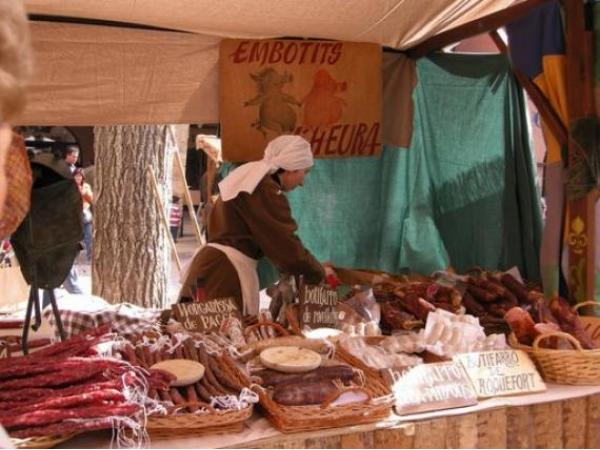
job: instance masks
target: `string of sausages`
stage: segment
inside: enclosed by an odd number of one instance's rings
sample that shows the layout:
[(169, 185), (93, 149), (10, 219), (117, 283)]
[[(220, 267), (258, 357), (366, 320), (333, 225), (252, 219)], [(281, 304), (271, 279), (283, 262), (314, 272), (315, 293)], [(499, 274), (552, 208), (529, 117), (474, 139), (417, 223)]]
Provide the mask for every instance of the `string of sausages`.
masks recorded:
[(25, 356), (11, 357), (0, 361), (0, 422), (12, 437), (25, 438), (108, 428), (123, 425), (139, 431), (143, 406), (127, 395), (133, 389), (144, 390), (146, 385), (138, 370), (122, 360), (98, 355), (95, 346), (114, 338), (107, 327), (102, 327), (49, 346)]
[(165, 335), (158, 340), (139, 339), (136, 343), (129, 342), (123, 343), (120, 349), (121, 356), (130, 363), (148, 369), (158, 362), (173, 359), (186, 359), (199, 362), (205, 367), (205, 373), (201, 380), (191, 385), (180, 387), (167, 386), (157, 389), (152, 387), (148, 393), (148, 397), (168, 405), (170, 413), (190, 413), (207, 412), (220, 405), (215, 399), (224, 396), (239, 396), (244, 387), (241, 376), (235, 367), (235, 363), (227, 353), (214, 354), (208, 351), (204, 342), (196, 340), (190, 337), (184, 338), (178, 337), (173, 339)]

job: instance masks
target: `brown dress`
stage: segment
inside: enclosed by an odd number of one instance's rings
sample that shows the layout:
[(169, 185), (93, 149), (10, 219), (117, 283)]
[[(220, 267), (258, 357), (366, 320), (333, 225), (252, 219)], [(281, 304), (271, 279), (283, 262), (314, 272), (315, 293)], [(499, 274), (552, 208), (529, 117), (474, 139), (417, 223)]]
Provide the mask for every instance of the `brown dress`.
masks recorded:
[[(214, 205), (208, 220), (208, 242), (231, 246), (251, 258), (258, 259), (265, 256), (273, 262), (279, 271), (295, 275), (303, 275), (306, 283), (317, 284), (325, 278), (322, 266), (304, 246), (296, 234), (297, 225), (291, 214), (290, 205), (275, 176), (266, 175), (251, 194), (243, 192), (233, 199), (224, 203), (219, 197)], [(234, 297), (242, 303), (241, 285), (237, 272), (225, 254), (219, 250), (211, 247), (205, 247), (194, 257), (180, 293), (180, 300), (192, 297), (196, 287), (203, 288), (207, 298)]]

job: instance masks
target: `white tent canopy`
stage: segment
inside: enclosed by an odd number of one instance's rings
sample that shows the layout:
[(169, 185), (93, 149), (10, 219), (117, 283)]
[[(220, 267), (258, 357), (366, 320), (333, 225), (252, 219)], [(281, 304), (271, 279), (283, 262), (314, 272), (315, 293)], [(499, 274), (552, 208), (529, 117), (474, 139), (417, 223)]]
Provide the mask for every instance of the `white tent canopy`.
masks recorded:
[(100, 1), (78, 0), (25, 0), (28, 13), (117, 21), (147, 25), (213, 36), (244, 38), (268, 38), (285, 36), (318, 38), (362, 42), (373, 42), (393, 48), (406, 49), (432, 36), (501, 10), (520, 2), (520, 0), (287, 0), (132, 0), (104, 0)]
[(507, 8), (523, 0), (272, 0), (101, 0), (24, 0), (29, 14), (120, 22), (164, 28), (177, 31), (144, 30), (113, 26), (32, 21), (32, 35), (36, 61), (36, 72), (32, 85), (28, 108), (20, 122), (26, 124), (86, 125), (152, 123), (205, 123), (218, 121), (218, 44), (223, 37), (248, 38), (298, 37), (375, 42), (387, 47), (405, 49), (440, 33)]

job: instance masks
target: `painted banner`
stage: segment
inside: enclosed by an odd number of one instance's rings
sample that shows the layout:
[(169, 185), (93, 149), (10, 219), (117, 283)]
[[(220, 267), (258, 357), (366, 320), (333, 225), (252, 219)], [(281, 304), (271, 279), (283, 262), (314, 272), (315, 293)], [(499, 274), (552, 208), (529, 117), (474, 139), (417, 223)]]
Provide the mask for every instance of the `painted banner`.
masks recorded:
[(378, 155), (381, 151), (382, 109), (382, 48), (377, 44), (303, 40), (237, 40), (225, 39), (220, 46), (220, 116), (223, 160), (237, 162), (261, 159), (267, 142), (282, 134), (299, 134), (311, 142), (315, 158), (333, 158)]

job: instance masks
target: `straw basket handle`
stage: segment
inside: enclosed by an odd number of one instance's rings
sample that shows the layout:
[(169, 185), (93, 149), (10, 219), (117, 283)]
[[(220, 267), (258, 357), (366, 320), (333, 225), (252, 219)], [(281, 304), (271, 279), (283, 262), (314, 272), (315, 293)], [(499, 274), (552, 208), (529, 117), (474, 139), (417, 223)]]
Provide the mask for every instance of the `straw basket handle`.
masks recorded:
[(338, 399), (341, 395), (349, 392), (353, 392), (362, 393), (366, 394), (366, 398), (359, 403), (366, 403), (371, 402), (372, 398), (371, 392), (367, 389), (363, 387), (350, 387), (350, 388), (339, 390), (335, 392), (329, 396), (321, 403), (320, 408), (326, 408)]
[(275, 333), (279, 336), (288, 336), (290, 333), (278, 323), (269, 321), (259, 321), (259, 322), (246, 328), (244, 332), (244, 336), (246, 339), (253, 333), (260, 333), (260, 327), (271, 327)]
[(573, 344), (578, 351), (584, 351), (579, 341), (571, 335), (567, 333), (561, 332), (549, 332), (551, 333), (546, 333), (536, 337), (533, 343), (533, 347), (534, 351), (539, 351), (539, 344), (541, 340), (554, 336), (563, 338), (567, 340), (572, 344)]
[(583, 306), (588, 306), (592, 305), (598, 307), (600, 307), (600, 302), (592, 301), (587, 301), (579, 303), (572, 307), (572, 311), (574, 312), (578, 312), (579, 308)]

